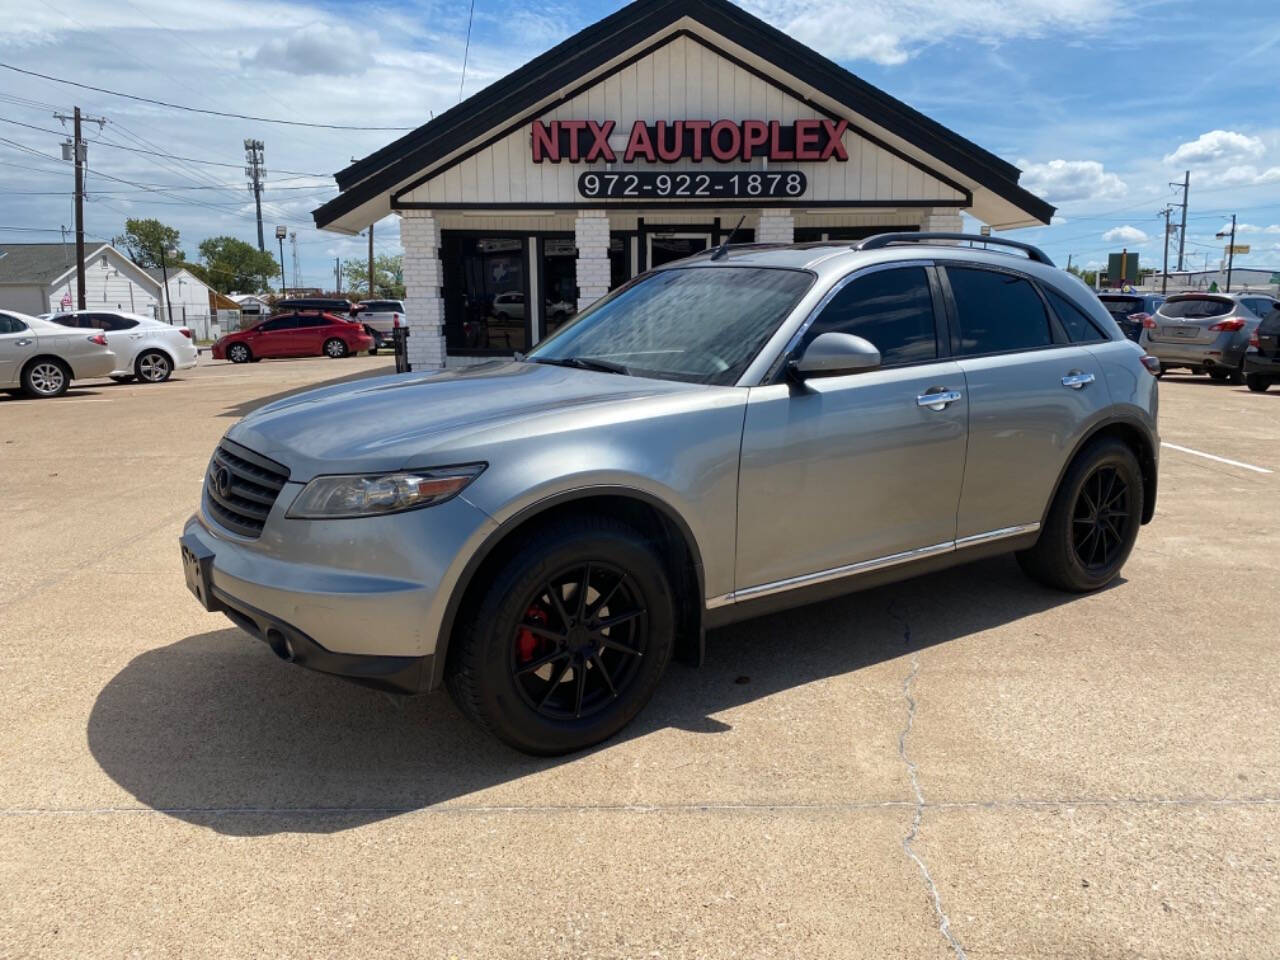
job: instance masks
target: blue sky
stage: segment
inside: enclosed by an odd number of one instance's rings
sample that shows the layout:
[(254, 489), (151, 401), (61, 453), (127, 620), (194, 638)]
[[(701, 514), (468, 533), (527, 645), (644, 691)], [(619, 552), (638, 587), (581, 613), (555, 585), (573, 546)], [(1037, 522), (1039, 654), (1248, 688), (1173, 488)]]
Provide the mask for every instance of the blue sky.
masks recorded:
[[(1092, 0), (748, 0), (747, 8), (923, 112), (1024, 169), (1023, 184), (1059, 206), (1060, 223), (1013, 235), (1044, 245), (1059, 262), (1095, 263), (1122, 246), (1139, 250), (1145, 264), (1158, 265), (1161, 252), (1159, 209), (1179, 196), (1166, 184), (1192, 169), (1186, 261), (1214, 266), (1222, 250), (1214, 235), (1235, 211), (1253, 253), (1236, 261), (1280, 269), (1280, 5), (1262, 0), (1217, 5), (1201, 0), (1125, 3)], [(0, 27), (0, 62), (101, 86), (229, 112), (323, 122), (413, 127), (458, 101), (468, 10), (457, 3), (342, 4), (267, 0), (50, 0), (34, 0)], [(70, 172), (58, 159), (61, 126), (50, 115), (75, 104), (110, 121), (101, 131), (91, 126), (88, 232), (106, 238), (119, 231), (125, 216), (155, 216), (180, 228), (189, 255), (203, 236), (225, 233), (255, 240), (252, 205), (240, 167), (244, 137), (266, 142), (268, 236), (279, 222), (296, 231), (302, 284), (326, 285), (335, 259), (362, 255), (365, 242), (315, 231), (308, 212), (334, 192), (331, 172), (394, 138), (394, 133), (312, 130), (201, 116), (152, 107), (0, 70), (0, 240), (57, 240), (59, 226), (71, 224)], [(469, 95), (620, 5), (615, 3), (530, 3), (477, 0), (464, 92)], [(394, 219), (374, 230), (378, 250), (399, 251)], [(196, 163), (146, 155), (144, 149), (210, 162)]]

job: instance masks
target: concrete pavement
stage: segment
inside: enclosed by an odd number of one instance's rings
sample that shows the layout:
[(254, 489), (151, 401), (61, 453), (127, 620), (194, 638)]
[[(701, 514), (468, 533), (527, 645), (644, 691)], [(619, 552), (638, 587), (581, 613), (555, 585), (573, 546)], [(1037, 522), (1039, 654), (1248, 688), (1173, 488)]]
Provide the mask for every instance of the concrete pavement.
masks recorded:
[(204, 465), (222, 431), (264, 398), (341, 377), (389, 372), (389, 358), (268, 362), (244, 368), (209, 362), (159, 387), (91, 382), (57, 401), (0, 400), (0, 690), (0, 956), (849, 957), (1280, 957), (1280, 608), (1274, 603), (1280, 470), (1280, 389), (1267, 394), (1171, 375), (1161, 385), (1163, 439), (1195, 452), (1163, 450), (1159, 508), (1118, 583), (1094, 596), (1070, 598), (1030, 584), (1007, 557), (713, 632), (701, 671), (674, 664), (653, 702), (620, 738), (579, 756), (539, 761), (512, 752), (467, 725), (444, 694), (404, 702), (283, 664), (219, 615), (204, 614), (184, 589), (175, 536), (197, 502)]

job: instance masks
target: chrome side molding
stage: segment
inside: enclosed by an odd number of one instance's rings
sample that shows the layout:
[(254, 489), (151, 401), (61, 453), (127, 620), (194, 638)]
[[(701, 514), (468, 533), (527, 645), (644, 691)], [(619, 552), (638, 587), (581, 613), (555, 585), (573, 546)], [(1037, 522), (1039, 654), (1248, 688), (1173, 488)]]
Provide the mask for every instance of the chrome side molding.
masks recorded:
[(708, 599), (706, 609), (714, 609), (740, 602), (869, 572), (963, 549), (974, 546), (1038, 531), (1040, 522), (1001, 528), (929, 546), (807, 574), (745, 588)]

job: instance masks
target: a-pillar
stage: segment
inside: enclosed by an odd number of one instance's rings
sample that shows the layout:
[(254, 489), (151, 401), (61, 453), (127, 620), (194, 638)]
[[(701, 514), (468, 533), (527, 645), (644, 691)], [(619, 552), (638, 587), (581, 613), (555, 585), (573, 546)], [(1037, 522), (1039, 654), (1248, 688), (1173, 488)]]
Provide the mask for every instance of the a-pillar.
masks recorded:
[(429, 210), (403, 210), (401, 216), (400, 228), (403, 251), (403, 276), (406, 295), (404, 300), (409, 336), (407, 343), (408, 359), (414, 371), (445, 367), (444, 308), (442, 294), (443, 273), (440, 257), (440, 231), (438, 223)]
[(795, 221), (791, 209), (766, 209), (761, 211), (755, 234), (755, 243), (771, 243), (790, 244), (794, 242)]
[(578, 288), (578, 311), (609, 293), (611, 275), (609, 257), (610, 231), (608, 218), (604, 211), (587, 210), (580, 213), (575, 222), (575, 245), (577, 249), (576, 272), (576, 281)]

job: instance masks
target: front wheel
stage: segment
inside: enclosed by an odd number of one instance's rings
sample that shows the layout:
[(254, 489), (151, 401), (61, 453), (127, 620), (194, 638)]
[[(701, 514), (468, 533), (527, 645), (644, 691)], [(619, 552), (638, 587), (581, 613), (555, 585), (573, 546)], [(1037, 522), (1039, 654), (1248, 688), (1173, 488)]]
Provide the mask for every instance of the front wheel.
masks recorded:
[(1140, 526), (1144, 495), (1142, 472), (1133, 451), (1119, 439), (1107, 438), (1089, 445), (1074, 461), (1064, 477), (1049, 512), (1046, 524), (1035, 546), (1016, 555), (1025, 573), (1045, 585), (1072, 592), (1085, 592), (1100, 589), (1116, 577), (1132, 549)]
[(345, 357), (348, 352), (347, 344), (342, 340), (338, 338), (331, 338), (324, 343), (323, 350), (324, 354), (329, 357), (335, 359)]
[(663, 564), (645, 537), (629, 526), (607, 518), (589, 516), (542, 527), (528, 537), (499, 571), (473, 607), (468, 624), (450, 655), (447, 678), (450, 691), (465, 715), (518, 750), (537, 755), (564, 754), (596, 744), (623, 729), (651, 698), (672, 653), (675, 618), (673, 597)]
[(226, 355), (227, 359), (234, 363), (244, 363), (248, 362), (253, 358), (250, 350), (245, 344), (239, 343), (233, 343), (227, 348)]
[(1250, 391), (1259, 393), (1266, 392), (1270, 385), (1270, 379), (1257, 374), (1248, 374), (1245, 379), (1245, 383)]

